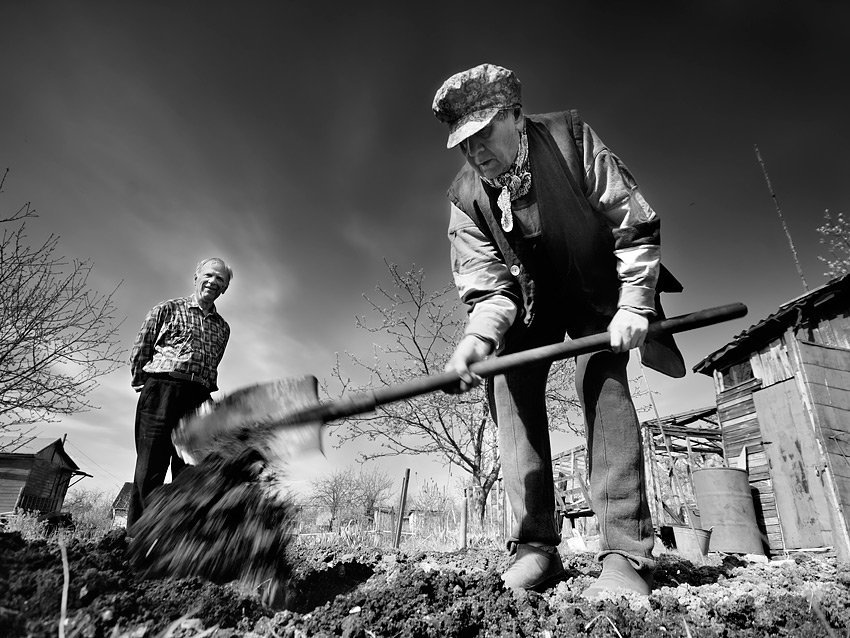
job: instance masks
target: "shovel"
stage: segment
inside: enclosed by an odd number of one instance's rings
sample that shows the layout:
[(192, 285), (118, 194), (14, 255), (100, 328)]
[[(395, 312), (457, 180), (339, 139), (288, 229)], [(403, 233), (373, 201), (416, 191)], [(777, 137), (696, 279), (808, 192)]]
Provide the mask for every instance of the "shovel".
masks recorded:
[[(287, 460), (312, 451), (321, 450), (321, 428), (323, 424), (346, 417), (372, 412), (376, 407), (441, 390), (451, 390), (459, 388), (460, 378), (456, 373), (446, 372), (413, 379), (404, 383), (358, 393), (335, 401), (319, 402), (317, 392), (318, 382), (314, 376), (285, 379), (250, 386), (232, 393), (214, 405), (184, 419), (171, 435), (177, 451), (186, 462), (196, 466), (212, 455), (222, 458), (237, 457), (250, 448), (272, 465), (284, 466)], [(610, 337), (606, 332), (481, 361), (471, 365), (470, 370), (484, 379), (525, 366), (550, 362), (606, 349), (610, 346)], [(744, 316), (748, 311), (743, 303), (734, 303), (660, 320), (649, 325), (647, 337), (678, 333), (715, 324)]]
[[(236, 391), (212, 407), (183, 420), (172, 436), (176, 448), (190, 464), (170, 483), (155, 490), (135, 526), (127, 556), (136, 570), (146, 576), (197, 577), (220, 583), (238, 580), (245, 586), (261, 590), (264, 602), (274, 607), (285, 606), (291, 565), (286, 549), (291, 541), (294, 507), (286, 491), (279, 489), (277, 478), (290, 459), (307, 451), (321, 450), (321, 427), (326, 422), (375, 410), (378, 406), (441, 390), (457, 390), (461, 379), (453, 372), (418, 378), (398, 385), (356, 394), (338, 401), (318, 402), (316, 377), (308, 376), (255, 385)], [(483, 378), (529, 365), (543, 363), (606, 349), (610, 344), (607, 332), (478, 362), (469, 368)], [(649, 335), (672, 334), (722, 322), (746, 315), (746, 306), (737, 303), (662, 320), (649, 325)]]

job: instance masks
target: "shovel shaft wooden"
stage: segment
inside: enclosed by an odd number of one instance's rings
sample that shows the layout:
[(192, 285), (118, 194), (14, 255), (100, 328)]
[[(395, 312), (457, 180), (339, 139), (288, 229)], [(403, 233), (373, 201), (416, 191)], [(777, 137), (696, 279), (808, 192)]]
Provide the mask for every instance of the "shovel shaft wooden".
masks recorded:
[[(404, 383), (355, 394), (350, 397), (322, 404), (311, 409), (292, 415), (292, 422), (303, 420), (317, 420), (325, 422), (372, 411), (375, 407), (437, 391), (456, 389), (460, 382), (459, 376), (451, 371), (439, 374), (420, 377)], [(469, 370), (484, 378), (490, 377), (528, 365), (550, 362), (606, 349), (611, 343), (607, 332), (480, 361), (471, 365)], [(711, 308), (650, 323), (647, 336), (656, 336), (662, 334), (673, 334), (703, 327), (746, 316), (747, 308), (742, 302)]]

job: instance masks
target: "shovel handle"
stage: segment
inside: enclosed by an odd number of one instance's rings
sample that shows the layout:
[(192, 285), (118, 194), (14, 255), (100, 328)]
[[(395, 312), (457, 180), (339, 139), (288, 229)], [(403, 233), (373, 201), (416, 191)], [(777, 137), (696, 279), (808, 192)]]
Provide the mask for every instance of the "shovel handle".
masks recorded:
[[(375, 407), (436, 391), (456, 389), (460, 382), (460, 376), (452, 371), (421, 377), (399, 384), (356, 394), (350, 397), (323, 404), (312, 411), (311, 417), (326, 422), (372, 411)], [(499, 357), (495, 357), (471, 364), (470, 371), (484, 378), (490, 377), (528, 365), (559, 360), (606, 349), (610, 346), (610, 335), (605, 332)], [(647, 337), (663, 334), (673, 334), (703, 327), (742, 317), (747, 314), (747, 307), (741, 303), (733, 303), (660, 320), (649, 324)]]

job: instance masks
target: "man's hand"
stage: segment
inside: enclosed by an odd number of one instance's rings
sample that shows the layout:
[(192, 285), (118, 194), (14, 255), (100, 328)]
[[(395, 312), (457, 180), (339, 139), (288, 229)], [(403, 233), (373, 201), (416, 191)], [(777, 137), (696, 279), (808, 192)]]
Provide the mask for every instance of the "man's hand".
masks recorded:
[(646, 337), (649, 321), (647, 317), (621, 307), (615, 314), (608, 327), (611, 348), (615, 352), (624, 352), (642, 345)]
[(465, 392), (479, 385), (483, 379), (469, 370), (469, 365), (486, 358), (492, 351), (492, 344), (473, 335), (466, 335), (459, 343), (444, 369), (447, 372), (456, 372), (461, 378), (459, 392)]

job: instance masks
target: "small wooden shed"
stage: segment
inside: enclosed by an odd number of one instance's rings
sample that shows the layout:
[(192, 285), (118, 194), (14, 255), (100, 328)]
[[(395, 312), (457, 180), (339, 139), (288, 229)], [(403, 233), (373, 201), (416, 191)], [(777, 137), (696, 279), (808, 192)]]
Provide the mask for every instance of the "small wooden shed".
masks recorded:
[(114, 500), (111, 508), (112, 526), (116, 528), (126, 527), (130, 500), (133, 486), (133, 482), (125, 482)]
[(587, 479), (587, 450), (583, 443), (553, 456), (552, 460), (555, 489), (556, 508), (560, 515), (571, 522), (575, 519), (593, 515)]
[(693, 369), (714, 378), (717, 410), (726, 458), (743, 456), (747, 462), (751, 486), (757, 491), (756, 515), (772, 551), (833, 546), (844, 559), (850, 558), (850, 344), (850, 274), (835, 279), (781, 305), (778, 310), (741, 333), (730, 342), (701, 361)]
[[(720, 431), (716, 418), (716, 408), (710, 406), (641, 422), (641, 435), (644, 452), (646, 488), (654, 523), (659, 528), (672, 524), (683, 524), (684, 506), (695, 512), (695, 503), (689, 481), (689, 471), (709, 465), (713, 459), (715, 463), (722, 462), (723, 454)], [(594, 517), (588, 483), (586, 446), (582, 444), (553, 456), (556, 508), (559, 515), (575, 530), (578, 520)], [(670, 471), (677, 465), (684, 478), (681, 486), (684, 492), (680, 494), (672, 482)], [(596, 522), (592, 520), (584, 523), (585, 529), (595, 529)]]
[(63, 439), (56, 439), (32, 437), (0, 437), (0, 512), (12, 512), (19, 508), (28, 511), (38, 511), (45, 514), (60, 511), (72, 477), (92, 476), (79, 470), (78, 466), (65, 452)]
[(714, 405), (648, 420), (641, 424), (647, 492), (655, 526), (682, 525), (688, 523), (688, 516), (694, 517), (693, 523), (697, 525), (696, 515), (698, 511), (693, 489), (691, 475), (694, 470), (723, 464), (724, 454), (720, 429), (717, 419), (717, 411)]

